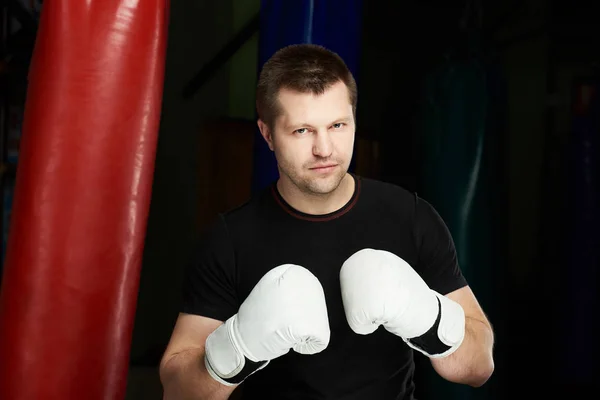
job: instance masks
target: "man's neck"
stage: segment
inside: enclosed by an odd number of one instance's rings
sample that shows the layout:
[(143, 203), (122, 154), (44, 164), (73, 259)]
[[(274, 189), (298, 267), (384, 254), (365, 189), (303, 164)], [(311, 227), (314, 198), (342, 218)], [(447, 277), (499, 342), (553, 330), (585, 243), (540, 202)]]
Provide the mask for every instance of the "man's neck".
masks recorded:
[(289, 205), (300, 212), (311, 215), (325, 215), (336, 211), (340, 209), (350, 201), (354, 193), (355, 187), (355, 183), (353, 177), (347, 173), (336, 190), (326, 195), (310, 194), (301, 191), (291, 183), (286, 184), (280, 178), (277, 183), (277, 188), (280, 194)]

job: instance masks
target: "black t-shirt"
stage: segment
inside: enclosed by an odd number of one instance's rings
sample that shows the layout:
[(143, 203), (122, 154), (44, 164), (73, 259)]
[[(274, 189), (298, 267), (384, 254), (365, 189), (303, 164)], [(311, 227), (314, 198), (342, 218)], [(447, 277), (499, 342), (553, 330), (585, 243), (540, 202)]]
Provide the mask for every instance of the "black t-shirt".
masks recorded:
[(349, 328), (343, 309), (339, 280), (339, 271), (344, 261), (359, 249), (370, 248), (390, 251), (408, 262), (433, 290), (445, 295), (468, 284), (459, 268), (453, 240), (443, 220), (428, 202), (398, 186), (353, 175), (356, 182), (354, 195), (343, 208), (330, 214), (317, 216), (305, 214), (294, 209), (281, 197), (274, 184), (240, 207), (220, 215), (200, 246), (198, 257), (187, 270), (185, 278), (183, 312), (200, 315), (224, 321), (234, 314), (255, 285), (266, 272), (279, 265), (289, 263), (300, 265), (308, 269), (320, 280), (325, 292), (331, 332), (330, 343), (323, 352), (313, 355), (301, 355), (292, 350), (287, 354), (271, 361), (267, 367), (248, 377), (244, 384), (244, 399), (279, 400), (303, 399), (372, 400), (412, 399), (414, 391), (413, 375), (414, 369), (413, 351), (401, 339), (381, 328), (369, 335), (357, 335)]

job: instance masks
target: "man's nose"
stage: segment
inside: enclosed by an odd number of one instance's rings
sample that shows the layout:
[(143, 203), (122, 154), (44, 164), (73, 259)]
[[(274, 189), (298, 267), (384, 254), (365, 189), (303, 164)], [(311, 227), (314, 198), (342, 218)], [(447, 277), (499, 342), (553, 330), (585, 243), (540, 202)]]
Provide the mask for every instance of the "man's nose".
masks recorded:
[(324, 158), (328, 157), (332, 154), (333, 146), (329, 132), (327, 130), (323, 131), (318, 131), (315, 136), (315, 139), (313, 147), (313, 155)]

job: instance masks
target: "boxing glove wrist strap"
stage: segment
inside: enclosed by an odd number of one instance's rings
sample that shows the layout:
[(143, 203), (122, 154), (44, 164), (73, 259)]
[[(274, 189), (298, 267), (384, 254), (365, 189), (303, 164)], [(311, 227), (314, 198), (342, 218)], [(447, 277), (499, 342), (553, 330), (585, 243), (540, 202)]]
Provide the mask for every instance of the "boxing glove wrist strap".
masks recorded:
[(235, 375), (229, 378), (219, 377), (222, 384), (231, 385), (238, 385), (244, 381), (251, 375), (257, 371), (262, 369), (268, 365), (269, 361), (253, 361), (245, 358), (242, 369)]
[(436, 320), (429, 330), (423, 334), (417, 337), (405, 339), (406, 343), (411, 347), (416, 350), (431, 358), (439, 358), (446, 357), (453, 353), (461, 345), (464, 338), (464, 326), (465, 322), (464, 311), (460, 305), (444, 296), (434, 292), (437, 298), (438, 306), (438, 312)]
[(269, 361), (252, 360), (247, 357), (235, 336), (233, 327), (235, 323), (236, 316), (234, 315), (223, 324), (210, 334), (206, 341), (204, 362), (207, 370), (212, 378), (224, 385), (229, 386), (240, 384), (249, 376), (255, 372), (265, 367)]

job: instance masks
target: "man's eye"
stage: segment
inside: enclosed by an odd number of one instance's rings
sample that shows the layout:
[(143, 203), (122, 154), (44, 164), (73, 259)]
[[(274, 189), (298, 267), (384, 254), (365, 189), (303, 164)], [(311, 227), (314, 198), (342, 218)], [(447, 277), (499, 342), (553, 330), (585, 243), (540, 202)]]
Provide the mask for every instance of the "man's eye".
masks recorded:
[(299, 128), (301, 129), (297, 129), (295, 132), (295, 133), (302, 134), (306, 133), (307, 129), (305, 128)]
[(335, 123), (337, 124), (333, 124), (333, 128), (335, 129), (339, 129), (344, 126), (344, 123)]

